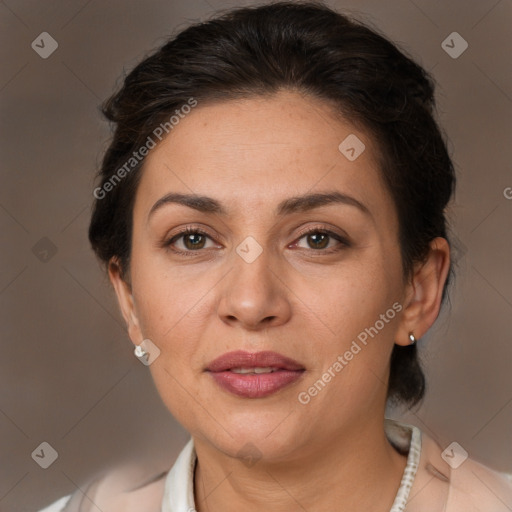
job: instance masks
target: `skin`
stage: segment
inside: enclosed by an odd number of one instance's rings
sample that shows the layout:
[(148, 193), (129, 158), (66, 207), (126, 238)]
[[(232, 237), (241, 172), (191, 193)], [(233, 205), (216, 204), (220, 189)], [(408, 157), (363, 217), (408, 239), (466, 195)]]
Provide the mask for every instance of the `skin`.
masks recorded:
[[(149, 368), (163, 402), (194, 439), (198, 460), (195, 475), (195, 496), (197, 512), (236, 511), (390, 511), (407, 460), (388, 443), (383, 427), (390, 354), (394, 344), (407, 345), (410, 331), (420, 339), (437, 318), (449, 265), (449, 246), (444, 238), (433, 239), (428, 259), (404, 279), (398, 241), (398, 221), (395, 206), (380, 174), (375, 143), (370, 136), (345, 120), (335, 117), (327, 104), (294, 91), (282, 91), (271, 97), (197, 105), (147, 157), (135, 202), (131, 265), (126, 282), (121, 278), (117, 259), (112, 260), (108, 270), (133, 344), (149, 338), (162, 352)], [(255, 352), (272, 349), (301, 363), (305, 369), (299, 381), (266, 398), (253, 399), (237, 397), (220, 388), (204, 368), (219, 355), (239, 349)], [(298, 401), (298, 394), (312, 386), (364, 330), (374, 324), (397, 301), (403, 308), (306, 406)], [(350, 204), (331, 204), (278, 217), (277, 205), (285, 199), (307, 193), (337, 191), (364, 204), (369, 214)], [(170, 192), (206, 195), (220, 202), (228, 214), (204, 213), (180, 204), (166, 204), (147, 217), (154, 203)], [(367, 147), (355, 161), (349, 161), (337, 147), (350, 134), (355, 134)], [(170, 247), (162, 246), (185, 226), (200, 227), (209, 233), (194, 244), (181, 237)], [(249, 264), (235, 250), (250, 235), (262, 247), (262, 253)], [(324, 228), (349, 240), (345, 243), (301, 234), (305, 228)], [(238, 452), (249, 442), (260, 459), (249, 467)], [(172, 253), (172, 248), (189, 252), (189, 256)]]

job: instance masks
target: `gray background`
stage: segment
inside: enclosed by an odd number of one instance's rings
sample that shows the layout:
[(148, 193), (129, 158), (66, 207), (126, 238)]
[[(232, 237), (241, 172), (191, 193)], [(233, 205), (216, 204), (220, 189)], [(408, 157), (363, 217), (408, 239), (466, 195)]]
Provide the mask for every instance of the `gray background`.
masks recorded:
[[(0, 262), (1, 344), (0, 371), (0, 511), (32, 511), (81, 486), (88, 476), (128, 458), (141, 460), (157, 469), (169, 469), (188, 436), (162, 405), (146, 368), (135, 357), (107, 280), (98, 266), (86, 239), (95, 172), (110, 132), (97, 107), (113, 90), (124, 70), (129, 70), (149, 51), (161, 44), (171, 32), (211, 15), (216, 9), (256, 3), (214, 0), (162, 1), (6, 1), (0, 2), (1, 104), (1, 164), (0, 221), (3, 248)], [(450, 303), (421, 347), (429, 384), (428, 396), (420, 410), (404, 415), (392, 410), (389, 414), (419, 426), (444, 447), (456, 440), (475, 458), (497, 469), (512, 471), (512, 274), (512, 203), (503, 192), (512, 185), (511, 111), (512, 107), (511, 38), (512, 0), (466, 1), (389, 0), (347, 1), (331, 0), (328, 4), (376, 25), (433, 73), (438, 83), (439, 120), (447, 132), (459, 179), (456, 199), (449, 214), (457, 239), (458, 275)], [(30, 457), (43, 440), (50, 443), (60, 455), (54, 464), (44, 471)], [(48, 59), (42, 59), (30, 46), (42, 31), (50, 33), (60, 46)], [(455, 30), (470, 44), (460, 58), (452, 59), (440, 45)]]

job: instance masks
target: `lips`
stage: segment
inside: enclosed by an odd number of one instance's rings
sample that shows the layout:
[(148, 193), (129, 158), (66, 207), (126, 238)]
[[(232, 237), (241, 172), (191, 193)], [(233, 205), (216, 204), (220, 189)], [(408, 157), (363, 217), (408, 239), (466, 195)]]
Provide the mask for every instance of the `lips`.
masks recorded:
[(249, 398), (262, 398), (270, 395), (298, 380), (306, 369), (296, 361), (275, 352), (268, 351), (253, 353), (242, 351), (233, 351), (225, 354), (217, 358), (207, 366), (206, 371), (210, 373), (216, 383), (225, 390), (240, 397)]
[(255, 353), (250, 353), (241, 350), (227, 353), (217, 358), (208, 365), (207, 370), (211, 372), (220, 372), (237, 368), (264, 368), (268, 367), (278, 369), (294, 371), (300, 370), (304, 370), (304, 367), (294, 360), (275, 352), (267, 351)]

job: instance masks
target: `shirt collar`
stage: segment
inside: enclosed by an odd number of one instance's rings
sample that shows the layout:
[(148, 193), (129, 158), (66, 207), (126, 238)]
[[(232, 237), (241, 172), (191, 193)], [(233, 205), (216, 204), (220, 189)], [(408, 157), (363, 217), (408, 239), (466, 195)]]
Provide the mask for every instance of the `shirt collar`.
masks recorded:
[(195, 512), (194, 489), (194, 471), (197, 458), (194, 446), (193, 439), (190, 439), (182, 450), (167, 477), (165, 484), (164, 496), (162, 506), (162, 512)]

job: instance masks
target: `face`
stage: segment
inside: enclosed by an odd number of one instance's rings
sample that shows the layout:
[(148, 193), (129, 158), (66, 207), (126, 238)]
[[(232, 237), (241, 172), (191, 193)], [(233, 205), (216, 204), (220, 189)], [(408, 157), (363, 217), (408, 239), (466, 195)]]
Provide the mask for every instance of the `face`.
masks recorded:
[[(332, 115), (330, 108), (318, 100), (287, 91), (271, 97), (196, 106), (147, 157), (135, 202), (129, 288), (114, 282), (134, 344), (148, 338), (160, 349), (160, 355), (149, 367), (164, 404), (193, 437), (233, 456), (249, 441), (269, 458), (284, 458), (307, 447), (319, 448), (324, 440), (356, 430), (361, 423), (384, 415), (389, 358), (394, 342), (404, 344), (403, 305), (408, 299), (408, 287), (404, 283), (398, 238), (398, 222), (395, 207), (379, 173), (376, 145), (366, 133)], [(339, 150), (340, 143), (348, 137), (357, 137), (366, 147), (360, 154)], [(229, 359), (212, 368), (212, 361), (232, 351), (244, 351), (247, 359)], [(275, 352), (269, 359), (253, 360), (250, 355), (261, 352)], [(238, 373), (259, 366), (264, 374)]]

